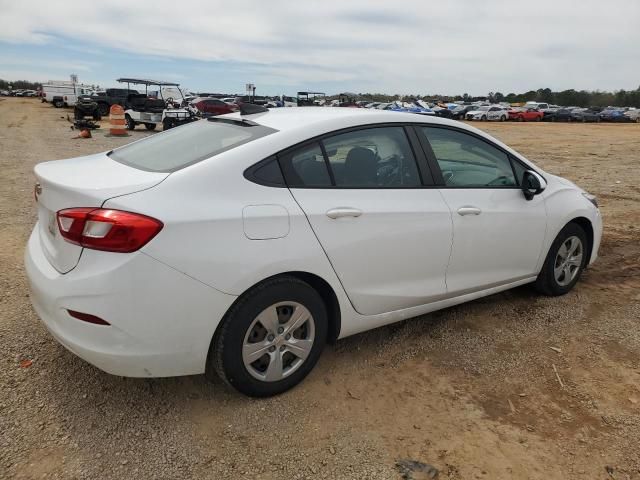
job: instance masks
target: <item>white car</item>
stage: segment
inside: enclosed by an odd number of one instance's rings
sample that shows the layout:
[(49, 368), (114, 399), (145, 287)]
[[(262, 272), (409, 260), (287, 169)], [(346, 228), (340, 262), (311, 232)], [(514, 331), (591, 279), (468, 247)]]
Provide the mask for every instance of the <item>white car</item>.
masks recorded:
[(100, 154), (36, 165), (38, 218), (24, 254), (34, 308), (54, 337), (72, 352), (108, 373), (135, 378), (217, 373), (237, 390), (254, 397), (278, 394), (300, 382), (314, 366), (326, 342), (530, 283), (546, 295), (561, 295), (572, 289), (584, 269), (596, 259), (603, 226), (595, 198), (565, 179), (543, 171), (514, 150), (477, 129), (452, 120), (371, 109), (284, 108), (271, 110), (245, 104), (241, 112), (197, 121)]
[(634, 108), (629, 108), (629, 109), (625, 111), (623, 115), (630, 121), (634, 121), (635, 122), (640, 123), (640, 109)]
[(498, 105), (493, 105), (489, 106), (481, 106), (477, 108), (479, 109), (468, 111), (465, 118), (470, 121), (476, 120), (487, 121), (506, 121), (508, 118), (508, 112), (506, 108)]

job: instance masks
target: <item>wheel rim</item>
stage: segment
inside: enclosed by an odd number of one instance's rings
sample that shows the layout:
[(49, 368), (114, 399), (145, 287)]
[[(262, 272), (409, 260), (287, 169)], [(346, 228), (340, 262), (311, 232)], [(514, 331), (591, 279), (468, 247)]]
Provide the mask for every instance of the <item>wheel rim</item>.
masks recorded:
[(315, 336), (315, 322), (309, 310), (301, 304), (293, 301), (285, 301), (276, 303), (263, 310), (252, 322), (245, 335), (242, 350), (243, 363), (250, 375), (259, 380), (267, 382), (274, 382), (284, 379), (299, 369), (308, 357), (313, 347)]
[(567, 286), (575, 279), (582, 265), (583, 253), (583, 245), (581, 240), (576, 236), (571, 236), (563, 242), (558, 251), (554, 264), (554, 274), (556, 282), (561, 286)]

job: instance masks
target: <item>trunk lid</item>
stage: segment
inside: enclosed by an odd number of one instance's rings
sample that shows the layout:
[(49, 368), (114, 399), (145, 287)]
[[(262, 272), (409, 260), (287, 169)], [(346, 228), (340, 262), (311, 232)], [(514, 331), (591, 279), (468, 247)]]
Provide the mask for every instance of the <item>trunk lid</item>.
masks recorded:
[(53, 267), (62, 274), (67, 273), (77, 265), (83, 248), (65, 241), (61, 235), (57, 224), (56, 213), (61, 210), (76, 207), (101, 207), (105, 201), (111, 198), (151, 188), (164, 180), (170, 173), (150, 172), (136, 169), (112, 160), (104, 153), (83, 157), (42, 163), (37, 165), (34, 170), (39, 186), (36, 190), (38, 213), (38, 225), (40, 241), (45, 255)]

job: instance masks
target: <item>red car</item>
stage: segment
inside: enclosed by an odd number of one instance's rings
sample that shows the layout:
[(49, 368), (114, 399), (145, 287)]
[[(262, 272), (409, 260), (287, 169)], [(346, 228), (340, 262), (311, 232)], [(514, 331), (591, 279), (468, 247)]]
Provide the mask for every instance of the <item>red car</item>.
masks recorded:
[(508, 111), (509, 118), (510, 120), (525, 121), (541, 121), (545, 113), (534, 108), (515, 108)]
[(234, 112), (238, 110), (237, 106), (226, 103), (221, 100), (214, 98), (200, 97), (195, 99), (190, 103), (194, 106), (201, 112), (210, 114), (217, 115), (225, 114)]

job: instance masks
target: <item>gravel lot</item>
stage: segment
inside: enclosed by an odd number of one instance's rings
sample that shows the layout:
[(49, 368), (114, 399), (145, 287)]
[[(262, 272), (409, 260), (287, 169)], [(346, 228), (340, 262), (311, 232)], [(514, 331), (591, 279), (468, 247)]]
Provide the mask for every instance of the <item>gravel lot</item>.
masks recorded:
[[(92, 139), (74, 139), (65, 112), (33, 99), (0, 99), (0, 453), (0, 478), (122, 479), (173, 478), (305, 478), (400, 479), (394, 462), (407, 458), (428, 463), (440, 470), (440, 479), (640, 479), (640, 124), (476, 124), (519, 150), (552, 173), (562, 174), (600, 197), (606, 232), (598, 261), (573, 292), (561, 298), (542, 298), (525, 287), (340, 341), (328, 347), (315, 370), (301, 386), (277, 398), (253, 401), (200, 377), (145, 380), (114, 377), (100, 371), (66, 351), (52, 339), (31, 309), (22, 262), (23, 249), (35, 219), (32, 168), (37, 162), (98, 152), (149, 134), (141, 129), (125, 139), (108, 138), (98, 130)], [(556, 379), (554, 365), (564, 385)]]

